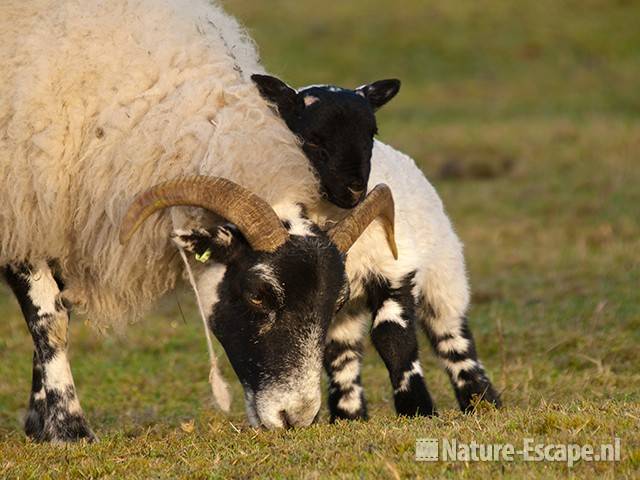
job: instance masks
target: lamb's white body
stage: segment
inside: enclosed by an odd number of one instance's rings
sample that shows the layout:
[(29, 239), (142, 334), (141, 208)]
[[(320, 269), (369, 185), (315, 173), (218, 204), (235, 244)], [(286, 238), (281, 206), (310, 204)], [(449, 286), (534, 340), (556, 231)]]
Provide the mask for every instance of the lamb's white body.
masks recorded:
[[(396, 285), (410, 272), (416, 271), (414, 283), (426, 294), (426, 299), (441, 319), (458, 318), (465, 314), (469, 300), (469, 291), (465, 268), (462, 245), (455, 233), (438, 194), (411, 158), (386, 144), (376, 141), (373, 150), (370, 186), (385, 182), (393, 192), (396, 209), (395, 226), (399, 257), (396, 262), (385, 244), (383, 229), (378, 225), (371, 225), (350, 250), (346, 265), (351, 284), (353, 298), (361, 295), (362, 279), (373, 274), (383, 276)], [(332, 211), (329, 218), (336, 218), (338, 212)]]

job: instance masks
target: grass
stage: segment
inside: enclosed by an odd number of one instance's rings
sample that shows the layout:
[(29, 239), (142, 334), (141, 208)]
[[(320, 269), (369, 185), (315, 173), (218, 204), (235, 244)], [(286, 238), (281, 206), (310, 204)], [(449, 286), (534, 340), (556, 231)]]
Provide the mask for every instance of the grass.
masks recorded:
[[(72, 325), (73, 368), (84, 409), (102, 441), (96, 445), (56, 447), (29, 443), (20, 428), (29, 392), (31, 344), (17, 306), (3, 286), (0, 295), (0, 477), (224, 478), (261, 476), (290, 477), (336, 477), (555, 478), (559, 477), (636, 478), (640, 473), (640, 208), (640, 97), (637, 93), (640, 64), (639, 4), (631, 1), (563, 1), (513, 2), (484, 0), (455, 2), (408, 0), (396, 5), (380, 0), (325, 2), (227, 0), (224, 5), (249, 27), (270, 70), (296, 85), (325, 82), (351, 86), (393, 75), (404, 80), (400, 96), (379, 113), (381, 138), (414, 156), (439, 191), (464, 243), (475, 298), (469, 314), (481, 357), (504, 396), (505, 409), (464, 416), (458, 412), (448, 383), (423, 340), (422, 358), (430, 388), (442, 415), (435, 419), (399, 419), (394, 417), (386, 370), (370, 347), (363, 372), (372, 417), (369, 422), (328, 425), (326, 420), (310, 428), (284, 432), (254, 432), (245, 421), (239, 386), (234, 386), (235, 401), (229, 418), (213, 410), (207, 383), (206, 349), (189, 292), (177, 292), (186, 315), (184, 324), (173, 296), (123, 337), (101, 338), (77, 318)], [(564, 463), (414, 462), (414, 446), (419, 437), (520, 445), (527, 436), (550, 443), (608, 444), (614, 436), (621, 437), (622, 459), (616, 463), (581, 462), (569, 469)]]

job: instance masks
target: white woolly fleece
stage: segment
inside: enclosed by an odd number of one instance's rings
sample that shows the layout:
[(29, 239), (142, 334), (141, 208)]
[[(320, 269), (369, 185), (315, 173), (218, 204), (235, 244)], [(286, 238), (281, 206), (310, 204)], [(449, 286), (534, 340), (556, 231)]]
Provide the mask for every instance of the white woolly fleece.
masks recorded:
[(118, 230), (121, 219), (133, 196), (156, 183), (179, 176), (201, 174), (224, 176), (245, 186), (275, 206), (299, 202), (312, 203), (317, 199), (317, 182), (292, 133), (271, 110), (250, 81), (249, 74), (263, 71), (253, 44), (235, 20), (207, 0), (1, 0), (0, 9), (0, 265), (21, 260), (58, 259), (69, 288), (68, 294), (99, 327), (136, 316), (173, 285), (183, 270), (169, 243), (170, 217), (166, 212), (149, 221), (126, 248), (118, 244)]
[[(399, 259), (395, 261), (386, 242), (384, 230), (379, 221), (374, 221), (352, 247), (347, 258), (346, 267), (352, 290), (351, 297), (355, 298), (361, 295), (362, 279), (372, 274), (381, 275), (390, 280), (392, 284), (399, 286), (403, 277), (417, 268), (415, 283), (442, 322), (448, 319), (458, 320), (465, 312), (469, 302), (469, 289), (464, 260), (462, 244), (455, 233), (438, 194), (412, 159), (408, 156), (379, 141), (375, 141), (371, 163), (372, 167), (369, 183), (370, 189), (379, 183), (386, 183), (392, 190), (395, 203), (395, 228)], [(337, 220), (347, 212), (323, 201), (323, 207), (316, 212), (315, 220), (322, 223), (328, 219)]]

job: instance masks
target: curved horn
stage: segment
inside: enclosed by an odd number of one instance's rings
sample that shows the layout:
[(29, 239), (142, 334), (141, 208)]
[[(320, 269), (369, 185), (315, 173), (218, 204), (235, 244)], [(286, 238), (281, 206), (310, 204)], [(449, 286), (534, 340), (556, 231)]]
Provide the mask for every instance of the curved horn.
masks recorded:
[(346, 253), (369, 225), (377, 218), (381, 218), (386, 235), (388, 244), (395, 259), (398, 260), (398, 253), (394, 233), (394, 201), (390, 188), (385, 184), (378, 184), (357, 207), (352, 210), (350, 214), (328, 232), (329, 237), (336, 245), (341, 252)]
[(121, 225), (120, 236), (120, 243), (125, 244), (150, 215), (160, 210), (175, 206), (189, 206), (200, 207), (223, 217), (237, 226), (253, 249), (257, 251), (273, 252), (288, 240), (288, 233), (272, 208), (262, 199), (241, 186), (227, 179), (216, 177), (192, 176), (165, 182), (152, 187), (135, 198), (125, 215)]

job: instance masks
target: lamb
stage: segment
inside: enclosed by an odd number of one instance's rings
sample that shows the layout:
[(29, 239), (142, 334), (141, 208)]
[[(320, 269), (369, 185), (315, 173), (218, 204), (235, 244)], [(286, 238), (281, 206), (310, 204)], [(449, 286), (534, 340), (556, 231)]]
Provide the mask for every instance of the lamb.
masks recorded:
[(252, 74), (251, 78), (265, 98), (277, 106), (279, 113), (290, 129), (301, 141), (303, 150), (319, 177), (321, 190), (329, 201), (342, 208), (351, 208), (359, 203), (364, 197), (370, 173), (370, 160), (374, 136), (377, 132), (375, 112), (391, 100), (400, 90), (400, 81), (396, 79), (379, 80), (352, 90), (331, 86), (313, 86), (305, 88), (300, 94), (277, 77), (261, 74)]
[[(206, 0), (111, 0), (96, 2), (37, 0), (30, 2), (7, 0), (0, 4), (0, 191), (0, 266), (22, 309), (34, 342), (32, 394), (25, 429), (35, 440), (63, 442), (95, 438), (80, 407), (67, 356), (68, 312), (71, 307), (88, 316), (98, 328), (122, 326), (122, 319), (136, 317), (173, 286), (184, 273), (172, 243), (193, 257), (195, 277), (211, 330), (218, 336), (245, 390), (247, 410), (252, 423), (270, 428), (311, 424), (319, 411), (322, 352), (330, 319), (349, 296), (344, 269), (344, 254), (369, 224), (393, 244), (393, 203), (389, 189), (381, 185), (332, 229), (325, 231), (307, 217), (304, 207), (319, 200), (318, 183), (293, 134), (271, 110), (247, 76), (248, 69), (260, 70), (254, 48), (235, 21)], [(165, 210), (173, 206), (192, 207), (181, 211), (186, 222)]]
[[(469, 290), (461, 244), (453, 229), (436, 192), (412, 159), (391, 147), (373, 139), (375, 120), (373, 108), (366, 110), (369, 86), (354, 90), (331, 86), (312, 86), (296, 91), (277, 78), (258, 75), (253, 80), (273, 87), (260, 89), (264, 97), (276, 106), (289, 126), (294, 122), (289, 104), (307, 105), (305, 129), (294, 130), (305, 146), (309, 142), (325, 144), (334, 141), (334, 127), (323, 120), (337, 109), (354, 124), (339, 139), (345, 151), (360, 150), (351, 157), (337, 157), (332, 164), (336, 178), (353, 170), (352, 158), (360, 160), (358, 168), (366, 172), (371, 164), (370, 180), (373, 185), (384, 181), (393, 190), (396, 204), (396, 226), (399, 260), (395, 261), (381, 245), (375, 232), (367, 230), (349, 251), (346, 266), (352, 296), (330, 327), (324, 362), (330, 381), (329, 404), (332, 418), (367, 418), (366, 404), (360, 381), (361, 344), (364, 324), (369, 316), (373, 317), (372, 342), (388, 368), (397, 414), (433, 415), (436, 411), (425, 385), (419, 360), (414, 326), (418, 319), (448, 374), (461, 409), (472, 411), (474, 395), (498, 406), (502, 403), (477, 357), (476, 348), (465, 315), (469, 301)], [(315, 218), (319, 223), (340, 217), (340, 210), (327, 204), (324, 214)], [(349, 132), (365, 131), (374, 144), (373, 151), (357, 135), (352, 141)], [(318, 175), (325, 189), (329, 190), (328, 180), (319, 170)], [(394, 91), (388, 83), (380, 89), (379, 95)], [(307, 155), (315, 150), (304, 149)], [(318, 165), (310, 158), (312, 166)]]

